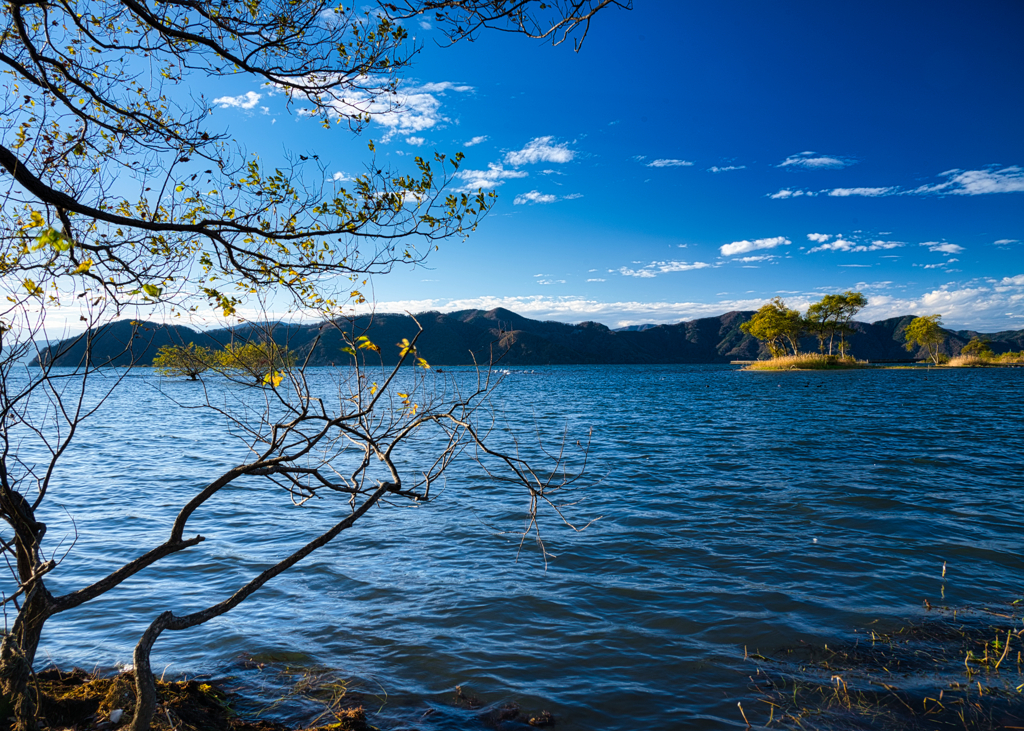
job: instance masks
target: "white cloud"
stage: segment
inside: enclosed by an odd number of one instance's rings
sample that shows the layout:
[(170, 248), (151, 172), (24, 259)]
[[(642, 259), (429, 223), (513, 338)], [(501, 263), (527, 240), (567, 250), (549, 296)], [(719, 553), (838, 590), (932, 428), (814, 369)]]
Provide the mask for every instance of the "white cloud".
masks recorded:
[[(332, 117), (349, 117), (359, 114), (370, 114), (374, 123), (384, 127), (385, 131), (380, 141), (386, 143), (396, 135), (410, 135), (430, 129), (449, 121), (441, 112), (441, 100), (436, 96), (451, 92), (465, 93), (474, 91), (474, 87), (446, 81), (404, 86), (392, 94), (374, 87), (375, 80), (364, 77), (356, 81), (362, 88), (351, 90), (344, 97), (321, 100)], [(309, 109), (304, 114), (312, 114)]]
[(718, 166), (713, 166), (707, 169), (708, 172), (717, 173), (729, 171), (740, 170), (747, 168), (743, 164), (741, 166), (726, 166), (722, 167)]
[[(902, 242), (877, 240), (867, 244), (861, 244), (838, 237), (834, 241), (828, 242), (829, 236), (823, 238), (811, 239), (815, 241), (822, 241), (821, 245), (810, 249), (805, 253), (810, 254), (822, 251), (863, 252), (868, 252), (898, 248), (904, 245)], [(811, 238), (810, 234), (807, 238)]]
[(898, 190), (894, 187), (859, 187), (855, 188), (837, 188), (828, 191), (828, 195), (834, 197), (848, 197), (852, 196), (873, 197), (878, 197), (890, 195)]
[(567, 143), (554, 143), (554, 136), (545, 136), (532, 139), (522, 150), (506, 153), (505, 162), (513, 166), (518, 166), (540, 162), (565, 163), (572, 161), (575, 155), (575, 151), (568, 149)]
[(243, 95), (237, 96), (225, 96), (216, 98), (211, 102), (222, 108), (227, 108), (231, 107), (249, 110), (254, 108), (258, 103), (262, 95), (249, 91)]
[[(1000, 169), (971, 170), (967, 171), (952, 170), (939, 174), (947, 179), (939, 183), (921, 186), (907, 190), (897, 186), (839, 188), (823, 190), (819, 193), (834, 197), (880, 197), (900, 195), (980, 195), (1002, 193), (1024, 192), (1024, 168), (1011, 166)], [(812, 191), (784, 189), (768, 196), (776, 200), (804, 195), (816, 195)]]
[(978, 195), (1001, 193), (1024, 192), (1024, 169), (1017, 166), (1010, 166), (1001, 169), (971, 170), (951, 170), (941, 173), (947, 180), (941, 183), (922, 186), (910, 192), (914, 194), (925, 194)]
[(346, 182), (352, 180), (347, 174), (341, 171), (338, 171), (333, 174), (332, 179), (335, 182)]
[(481, 136), (476, 136), (465, 142), (464, 145), (465, 147), (469, 147), (477, 145), (482, 143), (488, 140), (490, 136), (485, 135)]
[(446, 81), (444, 82), (437, 82), (427, 83), (415, 88), (416, 91), (428, 93), (443, 93), (448, 91), (463, 92), (470, 92), (474, 91), (474, 87), (467, 85), (458, 84)]
[(686, 167), (693, 166), (693, 162), (677, 159), (657, 159), (645, 165), (648, 167), (656, 168), (675, 167)]
[(514, 199), (514, 205), (518, 205), (540, 203), (552, 203), (558, 201), (575, 200), (583, 197), (583, 194), (575, 193), (563, 196), (559, 196), (552, 194), (543, 194), (536, 190), (530, 192), (518, 195)]
[(768, 196), (770, 199), (784, 199), (803, 196), (808, 196), (813, 197), (818, 194), (812, 191), (788, 189), (782, 189), (777, 192)]
[(602, 278), (590, 278), (585, 281), (590, 282), (603, 282), (607, 281), (606, 279)]
[(924, 242), (919, 245), (928, 247), (929, 251), (950, 254), (957, 254), (963, 252), (964, 248), (956, 244), (933, 242)]
[(1013, 239), (1002, 239), (994, 241), (994, 244), (1000, 246), (1008, 245), (1013, 244), (1020, 243), (1019, 240)]
[(823, 243), (829, 240), (833, 236), (828, 234), (812, 233), (807, 234), (807, 238), (812, 242)]
[[(531, 295), (503, 297), (488, 296), (460, 299), (439, 299), (405, 300), (378, 302), (375, 307), (377, 312), (411, 312), (440, 311), (449, 312), (470, 309), (490, 310), (501, 307), (533, 319), (578, 323), (587, 320), (599, 321), (611, 327), (624, 327), (630, 325), (652, 323), (674, 323), (704, 317), (711, 317), (735, 310), (755, 310), (764, 304), (766, 298), (722, 300), (713, 303), (630, 301), (607, 302), (576, 296), (561, 296)], [(359, 311), (367, 311), (369, 307), (363, 306)]]
[(644, 269), (635, 270), (625, 267), (621, 267), (617, 272), (624, 276), (630, 276), (640, 278), (652, 278), (656, 277), (656, 273), (652, 270)]
[(482, 188), (486, 190), (492, 189), (503, 184), (505, 180), (523, 178), (529, 174), (524, 171), (504, 169), (502, 165), (491, 163), (487, 170), (463, 170), (456, 174), (465, 183), (458, 188), (456, 192), (470, 192)]
[(539, 279), (536, 283), (540, 285), (565, 284), (567, 280), (557, 280)]
[(720, 252), (722, 256), (732, 256), (762, 249), (769, 249), (777, 247), (781, 245), (788, 245), (792, 242), (784, 237), (777, 237), (760, 239), (752, 241), (744, 240), (731, 243), (720, 247)]
[(530, 192), (518, 195), (514, 198), (514, 205), (532, 204), (539, 203), (552, 203), (558, 200), (557, 196), (550, 194), (543, 194), (536, 190)]
[(820, 169), (834, 169), (846, 167), (855, 163), (857, 161), (851, 159), (834, 156), (818, 155), (811, 151), (806, 151), (788, 157), (776, 167), (786, 167), (811, 170)]
[(1006, 286), (987, 286), (975, 280), (962, 284), (954, 282), (912, 298), (899, 298), (882, 295), (872, 296), (859, 319), (874, 320), (908, 314), (919, 315), (942, 314), (945, 327), (997, 331), (1003, 329), (1020, 328), (1024, 313), (1024, 275), (1003, 278)]
[[(734, 310), (757, 310), (771, 294), (760, 292), (747, 294), (745, 299), (723, 299), (721, 293), (711, 302), (673, 301), (600, 301), (578, 296), (557, 297), (541, 295), (500, 297), (488, 296), (460, 299), (427, 299), (377, 302), (374, 308), (377, 312), (421, 312), (435, 310), (447, 312), (470, 309), (489, 310), (502, 307), (534, 319), (573, 322), (592, 320), (614, 327), (648, 323), (672, 323), (704, 317), (713, 317)], [(976, 329), (989, 332), (1020, 327), (1024, 316), (1024, 273), (987, 281), (973, 280), (963, 283), (953, 282), (939, 288), (897, 297), (886, 292), (892, 289), (892, 282), (858, 283), (852, 288), (870, 293), (868, 306), (857, 316), (859, 320), (874, 321), (907, 314), (922, 315), (941, 313), (946, 327)], [(787, 298), (787, 304), (797, 309), (803, 309), (822, 295), (816, 292), (802, 297)], [(368, 305), (360, 307), (360, 311), (370, 310)]]
[(419, 23), (420, 28), (424, 30), (429, 30), (433, 27), (431, 25), (428, 21), (422, 20)]
[(662, 261), (655, 261), (638, 269), (633, 269), (626, 267), (620, 267), (617, 271), (620, 275), (642, 278), (652, 278), (660, 274), (667, 273), (688, 271), (707, 268), (712, 265), (704, 262)]
[(747, 263), (769, 261), (773, 260), (777, 258), (775, 255), (760, 255), (756, 256), (742, 257), (737, 260), (735, 260), (743, 263)]
[(405, 142), (410, 145), (415, 146), (421, 146), (425, 144), (426, 140), (422, 137), (411, 136), (411, 137), (406, 138)]

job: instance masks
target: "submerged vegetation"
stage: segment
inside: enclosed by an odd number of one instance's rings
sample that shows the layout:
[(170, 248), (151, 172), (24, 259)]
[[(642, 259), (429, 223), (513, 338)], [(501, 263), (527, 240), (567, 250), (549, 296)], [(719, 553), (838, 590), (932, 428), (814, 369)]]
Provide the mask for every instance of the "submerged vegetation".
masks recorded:
[(892, 730), (979, 729), (1024, 728), (1024, 631), (1021, 627), (1020, 599), (1007, 607), (968, 610), (930, 607), (925, 620), (888, 631), (875, 628), (860, 629), (854, 642), (785, 648), (768, 657), (759, 654), (747, 655), (758, 664), (750, 687), (757, 695), (757, 702), (739, 706), (748, 723), (771, 728)]
[(217, 350), (211, 348), (196, 346), (192, 343), (187, 346), (167, 345), (160, 348), (152, 364), (159, 374), (170, 376), (187, 376), (195, 381), (203, 372), (213, 371), (259, 384), (269, 384), (280, 385), (282, 372), (296, 365), (297, 359), (293, 352), (268, 339), (259, 342), (239, 343), (230, 343)]

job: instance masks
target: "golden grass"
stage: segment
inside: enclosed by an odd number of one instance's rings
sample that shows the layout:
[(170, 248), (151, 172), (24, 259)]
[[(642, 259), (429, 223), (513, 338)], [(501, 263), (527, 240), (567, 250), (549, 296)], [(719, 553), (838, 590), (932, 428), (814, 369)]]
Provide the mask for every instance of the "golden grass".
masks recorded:
[(947, 365), (951, 367), (976, 367), (991, 366), (1014, 365), (1024, 365), (1024, 351), (1011, 352), (991, 356), (967, 355), (959, 355), (952, 358)]
[(763, 361), (757, 361), (745, 367), (744, 370), (830, 370), (866, 367), (867, 361), (859, 361), (852, 357), (841, 358), (836, 355), (825, 355), (814, 353), (803, 353), (796, 355), (790, 355), (778, 357)]

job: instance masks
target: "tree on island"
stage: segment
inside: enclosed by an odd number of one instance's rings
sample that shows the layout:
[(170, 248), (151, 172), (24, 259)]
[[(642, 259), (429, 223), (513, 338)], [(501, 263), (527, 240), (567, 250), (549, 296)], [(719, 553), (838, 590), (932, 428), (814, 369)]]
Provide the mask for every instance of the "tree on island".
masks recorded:
[(199, 375), (209, 370), (218, 359), (211, 349), (190, 343), (186, 346), (176, 345), (165, 345), (160, 348), (153, 360), (152, 365), (157, 372), (169, 376), (187, 376), (192, 380), (197, 380)]
[(981, 340), (975, 335), (969, 342), (962, 347), (959, 355), (966, 356), (974, 356), (983, 359), (992, 359), (995, 355), (990, 346), (988, 340)]
[(846, 335), (852, 332), (850, 323), (855, 315), (867, 305), (867, 300), (862, 293), (849, 290), (844, 293), (825, 295), (820, 301), (809, 306), (806, 318), (808, 330), (816, 335), (819, 341), (819, 351), (824, 355), (826, 339), (828, 343), (828, 355), (832, 355), (835, 336), (840, 335), (840, 356), (846, 358)]
[(926, 349), (928, 356), (936, 365), (940, 365), (940, 348), (947, 336), (941, 326), (941, 314), (934, 314), (929, 316), (917, 317), (908, 324), (904, 331), (905, 346), (907, 351), (913, 352), (917, 348), (922, 347)]
[[(469, 234), (493, 204), (494, 194), (451, 191), (464, 154), (416, 157), (410, 170), (394, 170), (376, 157), (372, 141), (365, 171), (350, 182), (336, 180), (318, 154), (292, 154), (280, 164), (247, 153), (226, 133), (211, 126), (211, 103), (187, 94), (191, 76), (244, 78), (282, 93), (310, 120), (357, 131), (401, 104), (400, 77), (418, 50), (399, 21), (425, 13), (453, 43), (493, 27), (561, 43), (578, 30), (581, 41), (595, 12), (629, 0), (397, 0), (363, 12), (317, 0), (232, 4), (174, 0), (153, 5), (127, 0), (95, 0), (85, 5), (40, 0), (4, 3), (0, 64), (7, 76), (0, 161), (4, 192), (0, 229), (0, 283), (6, 294), (0, 316), (0, 515), (5, 525), (0, 544), (11, 571), (2, 599), (11, 621), (0, 642), (0, 691), (15, 730), (29, 731), (39, 725), (29, 682), (44, 625), (50, 618), (83, 605), (164, 558), (202, 543), (204, 536), (187, 534), (190, 517), (242, 478), (258, 477), (295, 504), (336, 495), (345, 517), (224, 599), (187, 615), (165, 611), (152, 621), (136, 647), (134, 731), (148, 729), (157, 702), (149, 655), (161, 632), (187, 629), (230, 610), (272, 579), (339, 535), (383, 500), (430, 501), (432, 484), (466, 448), (523, 488), (529, 505), (526, 531), (538, 532), (537, 511), (574, 480), (570, 452), (556, 447), (554, 464), (539, 472), (512, 444), (490, 445), (474, 424), (483, 418), (494, 383), (486, 369), (472, 389), (447, 386), (426, 369), (399, 393), (396, 370), (373, 369), (373, 354), (340, 316), (373, 276), (423, 261), (438, 241)], [(303, 365), (286, 364), (268, 382), (264, 407), (213, 405), (249, 448), (250, 458), (209, 479), (181, 509), (163, 541), (104, 577), (56, 597), (47, 586), (48, 575), (60, 568), (37, 512), (48, 496), (67, 485), (62, 455), (127, 370), (97, 382), (89, 353), (107, 323), (143, 311), (179, 317), (210, 310), (236, 319), (243, 303), (275, 300), (343, 332), (357, 356), (322, 399), (306, 379)], [(431, 429), (438, 449), (413, 477), (403, 476), (403, 445)], [(37, 350), (48, 325), (77, 317), (86, 329), (82, 336)], [(85, 357), (72, 372), (52, 365), (76, 343), (85, 343)], [(417, 335), (411, 332), (400, 362), (416, 362)], [(42, 365), (26, 374), (19, 364), (35, 350)]]
[(775, 297), (759, 309), (750, 320), (740, 325), (740, 330), (764, 342), (773, 358), (787, 355), (786, 342), (791, 347), (794, 355), (799, 353), (799, 339), (804, 329), (804, 322), (799, 311), (787, 308), (781, 297)]

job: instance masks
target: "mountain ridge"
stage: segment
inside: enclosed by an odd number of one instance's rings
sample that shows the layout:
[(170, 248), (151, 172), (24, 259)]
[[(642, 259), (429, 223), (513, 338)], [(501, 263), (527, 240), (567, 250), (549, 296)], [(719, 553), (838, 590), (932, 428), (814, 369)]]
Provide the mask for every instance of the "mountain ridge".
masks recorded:
[[(672, 324), (613, 329), (590, 320), (574, 324), (530, 319), (503, 308), (488, 310), (471, 309), (447, 313), (429, 311), (415, 315), (384, 313), (313, 324), (246, 324), (203, 332), (181, 325), (121, 320), (91, 331), (94, 364), (123, 366), (133, 362), (148, 366), (161, 345), (193, 343), (218, 349), (228, 343), (263, 339), (270, 328), (274, 341), (293, 350), (311, 366), (348, 364), (340, 329), (355, 336), (363, 334), (379, 346), (385, 366), (398, 362), (398, 342), (417, 333), (417, 320), (424, 329), (417, 343), (420, 356), (435, 366), (486, 364), (496, 359), (505, 365), (539, 365), (724, 363), (768, 357), (764, 344), (739, 329), (755, 312), (739, 311)], [(869, 323), (853, 321), (848, 350), (859, 359), (906, 361), (927, 357), (924, 351), (906, 352), (901, 332), (913, 318), (912, 314)], [(941, 352), (954, 356), (974, 336), (986, 338), (995, 353), (1024, 349), (1024, 330), (993, 333), (949, 329)], [(49, 345), (42, 358), (62, 367), (82, 364), (85, 354), (85, 338), (80, 336)], [(801, 350), (817, 351), (817, 340), (808, 336), (801, 341)]]

